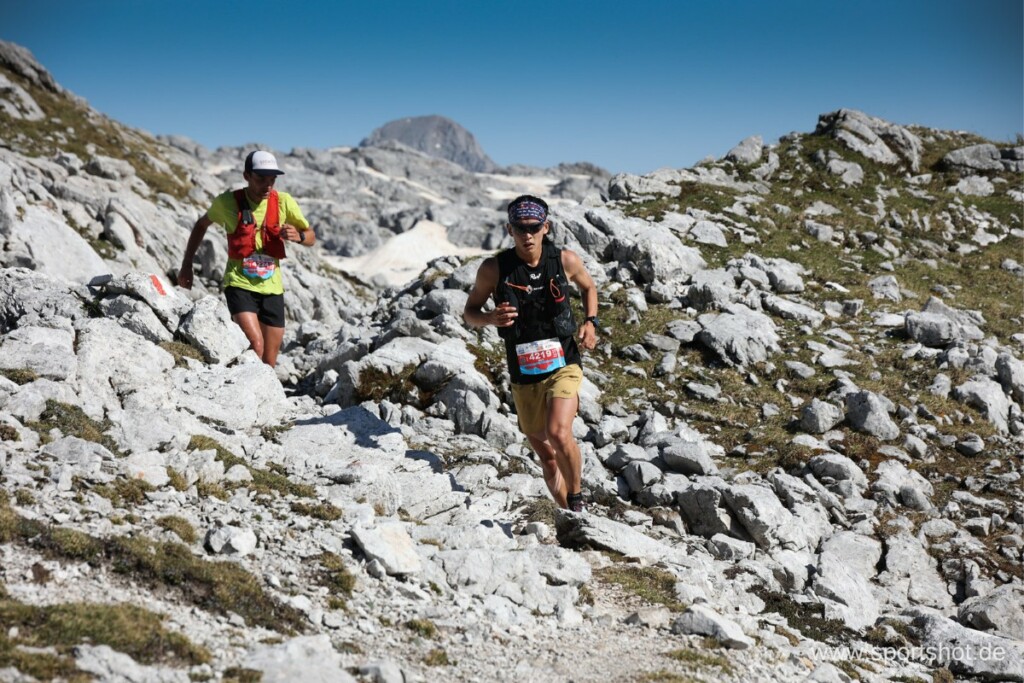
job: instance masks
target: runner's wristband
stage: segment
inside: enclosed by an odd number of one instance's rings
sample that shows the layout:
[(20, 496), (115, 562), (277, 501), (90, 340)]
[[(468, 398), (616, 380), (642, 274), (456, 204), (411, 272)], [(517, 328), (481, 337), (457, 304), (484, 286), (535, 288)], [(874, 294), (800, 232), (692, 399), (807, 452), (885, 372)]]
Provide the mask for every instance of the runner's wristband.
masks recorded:
[(584, 322), (591, 322), (594, 326), (595, 330), (597, 330), (599, 326), (599, 321), (597, 316), (588, 316), (584, 318)]

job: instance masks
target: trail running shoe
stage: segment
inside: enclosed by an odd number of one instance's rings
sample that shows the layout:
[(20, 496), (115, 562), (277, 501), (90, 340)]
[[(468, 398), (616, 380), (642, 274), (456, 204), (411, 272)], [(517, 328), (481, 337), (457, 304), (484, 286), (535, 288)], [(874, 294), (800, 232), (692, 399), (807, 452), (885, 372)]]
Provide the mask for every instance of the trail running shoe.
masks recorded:
[(567, 497), (568, 509), (576, 513), (580, 513), (585, 511), (585, 507), (583, 501), (582, 493), (577, 493), (575, 494), (569, 494)]

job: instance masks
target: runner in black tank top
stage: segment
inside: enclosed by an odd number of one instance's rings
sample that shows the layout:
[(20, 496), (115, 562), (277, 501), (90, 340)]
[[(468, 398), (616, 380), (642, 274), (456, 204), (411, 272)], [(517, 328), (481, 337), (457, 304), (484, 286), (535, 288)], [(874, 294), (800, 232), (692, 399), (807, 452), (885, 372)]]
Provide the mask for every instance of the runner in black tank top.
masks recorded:
[[(582, 378), (580, 348), (587, 350), (595, 348), (597, 326), (597, 288), (578, 255), (570, 250), (559, 250), (546, 239), (551, 227), (545, 201), (526, 194), (509, 203), (507, 228), (515, 247), (483, 261), (465, 306), (464, 319), (473, 327), (496, 325), (504, 341), (519, 425), (540, 459), (548, 489), (559, 506), (582, 513), (583, 509), (581, 482), (582, 458), (571, 428), (578, 406), (578, 391)], [(573, 320), (568, 298), (570, 280), (579, 288), (583, 300), (584, 322), (577, 328)], [(492, 296), (497, 307), (484, 313), (483, 307)]]

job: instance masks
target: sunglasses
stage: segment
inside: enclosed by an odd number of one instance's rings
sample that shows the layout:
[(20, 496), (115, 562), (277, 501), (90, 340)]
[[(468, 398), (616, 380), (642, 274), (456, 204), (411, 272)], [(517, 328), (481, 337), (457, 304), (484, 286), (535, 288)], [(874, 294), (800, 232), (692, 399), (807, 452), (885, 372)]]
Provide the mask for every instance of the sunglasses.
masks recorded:
[(513, 229), (521, 234), (536, 234), (543, 228), (545, 224), (544, 222), (533, 224), (510, 224)]

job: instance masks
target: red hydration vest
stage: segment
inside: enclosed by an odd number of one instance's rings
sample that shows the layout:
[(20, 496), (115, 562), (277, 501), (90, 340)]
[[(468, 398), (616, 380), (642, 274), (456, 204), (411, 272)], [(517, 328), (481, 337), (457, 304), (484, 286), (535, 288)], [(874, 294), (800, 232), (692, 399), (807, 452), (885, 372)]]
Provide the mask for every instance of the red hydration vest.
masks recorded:
[[(256, 251), (256, 225), (243, 188), (233, 192), (238, 210), (238, 219), (234, 233), (227, 234), (228, 246), (228, 255), (230, 259), (238, 260), (249, 256)], [(262, 241), (262, 253), (277, 259), (285, 259), (285, 248), (279, 224), (278, 192), (272, 189), (267, 200), (267, 208), (263, 223), (260, 228)]]

